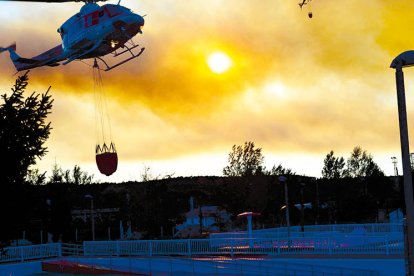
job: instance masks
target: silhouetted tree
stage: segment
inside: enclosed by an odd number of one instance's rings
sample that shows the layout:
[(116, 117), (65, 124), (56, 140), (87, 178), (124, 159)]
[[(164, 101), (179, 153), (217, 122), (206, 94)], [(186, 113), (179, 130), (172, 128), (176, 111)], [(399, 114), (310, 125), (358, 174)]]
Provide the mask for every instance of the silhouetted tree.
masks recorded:
[(26, 176), (26, 181), (28, 184), (35, 185), (41, 185), (45, 184), (46, 178), (46, 172), (40, 173), (41, 172), (37, 169), (32, 169), (34, 170), (29, 170), (27, 175)]
[(33, 186), (29, 187), (24, 185), (28, 183), (33, 184), (41, 184), (44, 180), (44, 175), (37, 170), (30, 170), (31, 166), (36, 164), (36, 159), (42, 157), (46, 154), (47, 150), (43, 143), (48, 139), (51, 127), (49, 123), (44, 122), (51, 110), (53, 101), (48, 93), (50, 86), (45, 94), (41, 94), (33, 93), (26, 97), (23, 95), (28, 84), (28, 73), (18, 77), (9, 95), (5, 94), (1, 96), (0, 114), (0, 213), (2, 225), (7, 225), (0, 229), (0, 239), (4, 241), (17, 238), (18, 233), (26, 229), (30, 223), (32, 217), (37, 215), (35, 213), (34, 201), (35, 195)]
[(324, 166), (322, 170), (322, 177), (330, 179), (336, 178), (340, 178), (344, 176), (346, 172), (345, 165), (345, 161), (343, 157), (336, 157), (334, 156), (334, 152), (331, 150), (326, 156), (324, 160)]
[(94, 183), (93, 179), (94, 175), (90, 175), (86, 172), (81, 170), (80, 166), (76, 165), (74, 167), (72, 171), (68, 170), (64, 170), (56, 164), (54, 164), (52, 168), (52, 174), (49, 180), (49, 183), (65, 183), (79, 185), (93, 184)]
[(5, 101), (0, 106), (0, 156), (1, 160), (0, 173), (0, 183), (3, 185), (8, 185), (16, 183), (23, 183), (26, 176), (28, 175), (29, 167), (36, 163), (36, 158), (41, 158), (46, 154), (47, 148), (43, 145), (49, 136), (51, 128), (50, 123), (45, 122), (46, 117), (51, 111), (53, 101), (48, 93), (50, 86), (45, 94), (39, 94), (33, 93), (25, 99), (23, 94), (28, 84), (28, 73), (18, 77), (12, 90), (12, 94), (8, 97), (6, 93), (0, 97)]
[(285, 168), (280, 164), (277, 166), (274, 165), (271, 170), (267, 171), (266, 172), (267, 175), (277, 175), (275, 176), (282, 175), (293, 175), (295, 174), (291, 169)]
[(93, 175), (90, 175), (86, 172), (82, 171), (80, 167), (76, 165), (75, 165), (73, 170), (72, 173), (72, 183), (76, 185), (80, 185), (91, 184), (93, 179)]
[(350, 177), (359, 177), (380, 176), (384, 176), (383, 171), (379, 167), (373, 160), (372, 154), (368, 154), (364, 149), (363, 151), (361, 147), (357, 146), (352, 150), (351, 155), (347, 161), (346, 175)]
[(239, 146), (233, 145), (232, 150), (229, 154), (228, 160), (230, 164), (223, 169), (223, 174), (226, 176), (244, 176), (255, 175), (263, 173), (263, 169), (262, 165), (264, 158), (261, 152), (261, 148), (255, 148), (254, 142), (245, 142), (244, 146)]
[(64, 182), (63, 179), (64, 173), (62, 169), (55, 163), (52, 168), (52, 174), (49, 180), (50, 183), (59, 183)]

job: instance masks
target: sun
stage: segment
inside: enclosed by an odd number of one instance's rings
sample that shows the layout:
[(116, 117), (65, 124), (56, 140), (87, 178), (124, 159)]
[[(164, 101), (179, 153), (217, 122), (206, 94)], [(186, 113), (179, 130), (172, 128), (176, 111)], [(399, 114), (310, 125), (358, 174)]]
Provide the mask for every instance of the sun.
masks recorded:
[(210, 54), (207, 59), (207, 63), (211, 71), (217, 74), (221, 74), (224, 73), (229, 70), (232, 65), (232, 61), (228, 55), (222, 52), (215, 52), (211, 54)]

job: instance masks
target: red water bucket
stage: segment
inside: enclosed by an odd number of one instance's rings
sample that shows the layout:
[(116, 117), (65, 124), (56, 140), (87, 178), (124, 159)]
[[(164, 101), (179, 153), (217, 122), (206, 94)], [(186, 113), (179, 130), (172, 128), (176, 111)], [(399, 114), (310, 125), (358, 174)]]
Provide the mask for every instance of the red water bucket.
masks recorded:
[(108, 148), (105, 144), (101, 147), (98, 145), (96, 148), (96, 163), (98, 168), (101, 173), (107, 176), (111, 175), (117, 170), (118, 160), (117, 154), (114, 146), (112, 142), (111, 144)]

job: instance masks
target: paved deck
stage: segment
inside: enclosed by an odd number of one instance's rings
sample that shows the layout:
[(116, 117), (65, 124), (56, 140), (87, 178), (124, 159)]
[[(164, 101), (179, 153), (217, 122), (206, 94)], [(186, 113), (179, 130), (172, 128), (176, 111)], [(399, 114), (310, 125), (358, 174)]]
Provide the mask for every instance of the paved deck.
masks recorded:
[[(164, 257), (160, 258), (156, 257), (152, 258), (86, 258), (82, 257), (78, 258), (71, 257), (66, 259), (83, 263), (114, 267), (114, 269), (121, 269), (145, 273), (151, 271), (152, 275), (241, 275), (288, 275), (293, 269), (297, 269), (296, 275), (323, 275), (338, 275), (333, 272), (341, 268), (343, 275), (360, 275), (351, 272), (352, 269), (357, 269), (369, 271), (376, 271), (376, 275), (383, 276), (405, 276), (405, 263), (403, 258), (375, 258), (375, 255), (368, 258), (349, 258), (327, 258), (324, 256), (323, 258), (306, 256), (306, 258), (296, 258), (282, 257), (245, 258), (232, 260), (228, 258), (196, 258), (192, 259), (186, 258), (172, 258)], [(35, 261), (33, 262), (17, 263), (0, 265), (0, 276), (31, 276), (41, 273), (41, 261)], [(318, 273), (322, 266), (324, 272)], [(362, 274), (365, 275), (373, 275), (375, 274)]]

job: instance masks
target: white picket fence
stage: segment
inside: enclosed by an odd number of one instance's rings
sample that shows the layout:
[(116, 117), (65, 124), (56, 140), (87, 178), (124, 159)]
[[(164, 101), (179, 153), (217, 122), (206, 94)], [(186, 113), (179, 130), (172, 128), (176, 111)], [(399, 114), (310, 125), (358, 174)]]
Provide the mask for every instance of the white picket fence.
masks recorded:
[[(403, 234), (403, 223), (375, 223), (371, 224), (340, 224), (318, 225), (304, 225), (304, 231), (302, 232), (300, 226), (283, 227), (262, 229), (258, 230), (253, 230), (253, 236), (256, 238), (280, 238), (296, 236), (305, 237), (323, 236), (348, 235), (352, 234), (359, 235), (376, 235), (381, 236), (385, 235), (402, 238)], [(247, 231), (240, 231), (238, 232), (226, 232), (210, 234), (210, 238), (247, 238), (248, 236)]]
[(152, 256), (175, 255), (181, 256), (208, 255), (264, 254), (269, 255), (302, 255), (313, 254), (322, 255), (353, 255), (357, 254), (388, 255), (402, 255), (404, 250), (403, 224), (349, 224), (327, 225), (315, 225), (305, 226), (303, 233), (300, 226), (257, 230), (253, 231), (253, 238), (249, 239), (246, 231), (210, 234), (209, 239), (163, 240), (128, 241), (86, 241), (83, 246), (85, 256), (103, 256), (107, 255), (114, 256)]
[(404, 251), (403, 239), (391, 239), (387, 236), (358, 236), (346, 237), (342, 237), (320, 237), (306, 238), (300, 237), (279, 239), (261, 238), (245, 239), (247, 238), (213, 239), (164, 240), (134, 241), (90, 241), (84, 242), (84, 256), (164, 256), (168, 255), (181, 256), (210, 255), (292, 255), (398, 255), (402, 255)]
[(0, 263), (13, 262), (21, 262), (30, 260), (52, 258), (62, 256), (62, 243), (52, 243), (50, 244), (33, 245), (27, 246), (9, 247), (3, 248), (0, 252)]
[(227, 255), (231, 256), (242, 255), (328, 255), (404, 255), (404, 245), (403, 228), (401, 224), (355, 224), (353, 225), (337, 225), (305, 226), (305, 232), (301, 232), (299, 227), (291, 227), (288, 232), (286, 228), (269, 229), (254, 231), (252, 239), (247, 238), (246, 232), (240, 232), (213, 234), (207, 239), (163, 240), (104, 241), (86, 241), (81, 245), (71, 245), (58, 243), (15, 247), (7, 247), (0, 250), (0, 262), (11, 262), (58, 257), (64, 255), (105, 256), (186, 256), (209, 255)]

